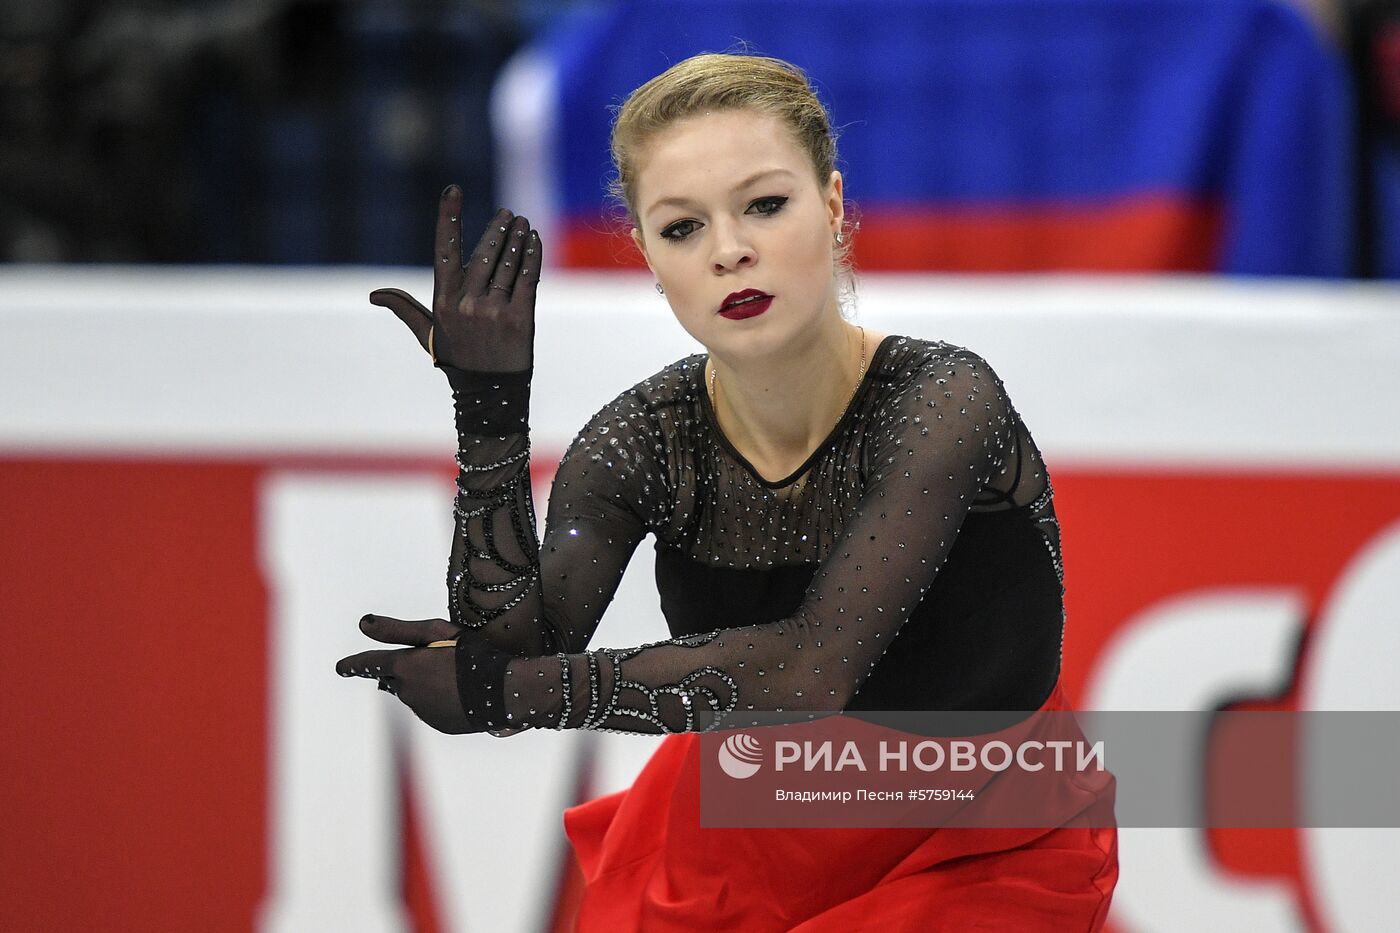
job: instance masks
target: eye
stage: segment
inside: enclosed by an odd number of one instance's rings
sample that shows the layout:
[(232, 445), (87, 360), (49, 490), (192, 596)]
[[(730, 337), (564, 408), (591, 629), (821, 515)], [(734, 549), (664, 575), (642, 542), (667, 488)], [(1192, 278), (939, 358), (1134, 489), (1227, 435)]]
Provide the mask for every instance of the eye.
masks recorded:
[(775, 214), (782, 210), (789, 198), (785, 196), (771, 196), (758, 199), (751, 204), (749, 211), (754, 211), (755, 207), (760, 209), (756, 212), (762, 215), (770, 215)]
[(664, 239), (675, 241), (682, 240), (694, 232), (692, 228), (697, 226), (697, 222), (692, 220), (680, 220), (668, 226), (660, 231), (659, 235)]
[[(658, 235), (664, 239), (674, 242), (682, 241), (694, 233), (701, 225), (696, 221), (687, 219), (674, 222), (661, 230)], [(771, 216), (781, 211), (789, 198), (785, 196), (770, 196), (757, 199), (751, 203), (746, 213), (755, 213), (761, 216)]]

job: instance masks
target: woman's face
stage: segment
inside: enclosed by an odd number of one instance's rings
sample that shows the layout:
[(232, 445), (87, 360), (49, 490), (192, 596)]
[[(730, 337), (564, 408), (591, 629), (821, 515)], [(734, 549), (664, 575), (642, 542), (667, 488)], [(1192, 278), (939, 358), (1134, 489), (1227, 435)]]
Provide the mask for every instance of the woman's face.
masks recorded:
[[(842, 221), (842, 178), (834, 171), (824, 187), (817, 185), (809, 158), (780, 119), (750, 109), (706, 113), (679, 121), (652, 138), (639, 154), (634, 206), (641, 226), (631, 232), (683, 328), (707, 348), (737, 355), (772, 353), (828, 316), (839, 321), (833, 262), (834, 235)], [(727, 298), (750, 289), (773, 297), (764, 312), (748, 317), (719, 313)], [(761, 302), (747, 306), (748, 313), (762, 306)]]

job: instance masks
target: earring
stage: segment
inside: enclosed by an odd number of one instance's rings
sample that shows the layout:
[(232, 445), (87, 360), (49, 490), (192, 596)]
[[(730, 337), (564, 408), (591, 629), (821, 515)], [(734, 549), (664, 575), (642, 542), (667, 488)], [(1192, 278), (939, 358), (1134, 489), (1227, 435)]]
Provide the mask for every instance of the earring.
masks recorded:
[(657, 281), (655, 284), (656, 291), (660, 294), (664, 295), (665, 293), (663, 286)]
[(834, 237), (835, 242), (838, 246), (843, 244), (844, 240), (842, 232), (838, 230), (835, 232)]

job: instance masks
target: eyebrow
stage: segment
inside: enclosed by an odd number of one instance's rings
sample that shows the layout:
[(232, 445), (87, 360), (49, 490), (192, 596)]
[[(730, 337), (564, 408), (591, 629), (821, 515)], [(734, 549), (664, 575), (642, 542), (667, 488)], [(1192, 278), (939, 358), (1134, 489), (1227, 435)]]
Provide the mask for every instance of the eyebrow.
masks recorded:
[[(733, 187), (732, 191), (739, 191), (770, 175), (780, 174), (793, 176), (792, 172), (783, 168), (771, 168), (758, 171)], [(666, 206), (685, 206), (692, 203), (688, 198), (676, 196), (659, 199), (649, 207), (646, 212), (649, 215), (659, 208)]]

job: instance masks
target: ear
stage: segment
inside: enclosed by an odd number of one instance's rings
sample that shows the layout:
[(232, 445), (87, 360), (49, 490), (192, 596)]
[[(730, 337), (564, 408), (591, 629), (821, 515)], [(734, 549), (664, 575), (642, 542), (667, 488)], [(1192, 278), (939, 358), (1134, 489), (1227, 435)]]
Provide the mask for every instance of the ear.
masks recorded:
[[(630, 232), (634, 244), (650, 270), (651, 266), (649, 257), (647, 253), (644, 240), (640, 229), (634, 226)], [(656, 275), (652, 269), (653, 275)]]
[(843, 184), (843, 177), (840, 172), (834, 170), (829, 177), (824, 196), (829, 216), (829, 221), (832, 233), (835, 234), (841, 230), (844, 217)]

